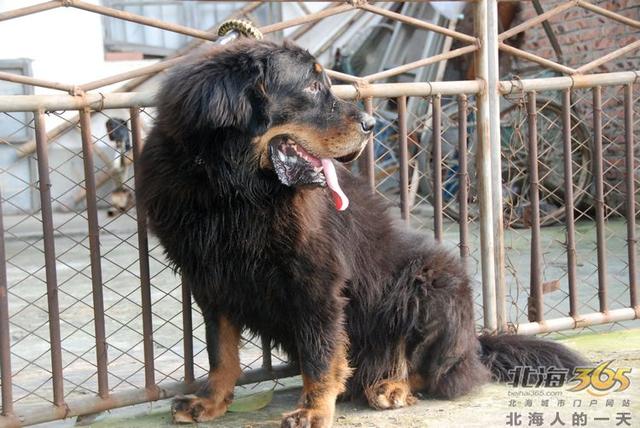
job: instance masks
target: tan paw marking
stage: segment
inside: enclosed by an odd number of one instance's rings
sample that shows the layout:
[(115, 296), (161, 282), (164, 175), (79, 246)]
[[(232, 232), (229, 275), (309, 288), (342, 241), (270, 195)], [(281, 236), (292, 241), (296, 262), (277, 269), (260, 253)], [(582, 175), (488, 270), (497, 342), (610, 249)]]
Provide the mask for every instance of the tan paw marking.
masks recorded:
[(294, 411), (283, 415), (283, 418), (281, 424), (281, 428), (328, 428), (332, 427), (333, 423), (331, 412), (325, 412), (315, 409), (298, 409)]
[(383, 380), (366, 389), (365, 394), (370, 406), (378, 410), (395, 409), (408, 406), (415, 404), (417, 400), (411, 393), (409, 386), (406, 381)]
[(195, 395), (188, 395), (175, 397), (172, 403), (171, 412), (174, 423), (189, 423), (209, 421), (219, 416), (223, 415), (226, 411), (229, 403), (225, 402), (215, 404), (212, 400), (199, 397)]

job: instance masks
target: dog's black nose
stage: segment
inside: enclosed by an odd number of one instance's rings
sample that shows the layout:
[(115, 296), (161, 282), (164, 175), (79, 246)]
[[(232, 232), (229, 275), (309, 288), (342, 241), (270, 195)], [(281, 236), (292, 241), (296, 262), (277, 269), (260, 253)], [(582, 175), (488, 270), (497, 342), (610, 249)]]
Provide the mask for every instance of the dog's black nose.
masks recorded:
[(376, 123), (376, 120), (370, 115), (365, 113), (361, 113), (361, 122), (360, 122), (362, 130), (365, 133), (369, 133), (373, 130)]

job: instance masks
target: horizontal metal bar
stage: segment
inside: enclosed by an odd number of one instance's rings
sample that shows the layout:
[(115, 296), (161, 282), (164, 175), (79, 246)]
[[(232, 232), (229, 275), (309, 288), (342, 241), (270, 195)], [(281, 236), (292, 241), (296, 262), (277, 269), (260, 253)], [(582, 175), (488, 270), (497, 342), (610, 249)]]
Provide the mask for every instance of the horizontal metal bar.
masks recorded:
[(74, 92), (77, 88), (73, 85), (50, 81), (17, 74), (4, 72), (0, 71), (0, 80), (5, 81), (52, 89), (61, 90), (68, 92)]
[(160, 20), (139, 15), (107, 7), (78, 0), (66, 0), (66, 5), (76, 8), (91, 12), (144, 25), (193, 37), (197, 37), (202, 39), (214, 41), (218, 38), (217, 32), (209, 32), (195, 29), (177, 24), (167, 22)]
[(336, 85), (331, 88), (336, 96), (346, 99), (352, 99), (372, 97), (375, 98), (386, 98), (404, 96), (419, 96), (424, 97), (438, 94), (443, 95), (474, 94), (480, 92), (481, 84), (479, 81), (470, 81), (424, 82), (400, 83), (368, 84), (356, 86), (352, 85)]
[(562, 4), (540, 15), (538, 15), (498, 35), (498, 41), (503, 41), (532, 27), (538, 24), (548, 20), (552, 17), (565, 11), (573, 7), (577, 4), (577, 0), (571, 0)]
[(327, 9), (324, 9), (311, 14), (298, 17), (288, 20), (264, 26), (259, 28), (262, 33), (266, 34), (279, 31), (288, 28), (319, 20), (331, 16), (354, 10), (356, 7), (348, 4), (344, 4), (339, 6)]
[(577, 0), (578, 5), (583, 8), (591, 11), (595, 13), (617, 21), (626, 25), (632, 26), (640, 29), (640, 21), (632, 19), (609, 10), (593, 4), (587, 1), (581, 0)]
[[(108, 398), (104, 399), (97, 397), (87, 397), (67, 402), (64, 407), (54, 407), (50, 406), (37, 408), (27, 406), (15, 410), (15, 417), (0, 416), (0, 427), (12, 427), (37, 424), (82, 415), (90, 414), (131, 405), (170, 398), (176, 395), (192, 393), (204, 385), (205, 379), (188, 384), (181, 382), (175, 382), (161, 385), (157, 388), (147, 389), (133, 389), (128, 391), (111, 394)], [(287, 378), (299, 374), (299, 368), (291, 364), (275, 366), (270, 372), (261, 368), (246, 372), (240, 379), (237, 385), (245, 385), (270, 380), (276, 378)]]
[[(0, 96), (0, 112), (9, 112), (30, 111), (41, 109), (48, 111), (63, 110), (77, 110), (87, 107), (97, 110), (120, 108), (128, 108), (133, 106), (148, 107), (155, 105), (155, 92), (120, 92), (104, 94), (89, 92), (82, 97), (62, 94), (54, 95), (8, 95)], [(476, 94), (480, 91), (481, 84), (478, 80), (461, 81), (400, 83), (344, 85), (336, 85), (331, 88), (337, 96), (345, 99), (374, 98), (382, 98), (404, 96), (416, 96)], [(586, 75), (501, 81), (499, 87), (501, 94), (507, 94), (534, 91), (557, 90), (572, 88), (587, 88), (597, 86), (611, 86), (632, 83), (640, 80), (640, 70)]]
[(57, 95), (28, 95), (0, 96), (0, 112), (9, 112), (30, 111), (42, 109), (46, 111), (65, 110), (79, 110), (83, 108), (88, 107), (94, 110), (99, 110), (113, 108), (128, 108), (133, 106), (144, 107), (152, 106), (154, 103), (153, 97), (156, 95), (152, 92), (124, 92), (122, 93), (110, 93), (106, 94), (92, 93), (88, 93), (83, 96), (74, 96), (61, 94)]
[(54, 0), (29, 6), (22, 8), (10, 10), (6, 12), (0, 13), (0, 22), (16, 18), (33, 14), (40, 12), (57, 8), (61, 7), (63, 4), (62, 0)]
[(503, 42), (499, 42), (499, 49), (510, 54), (527, 60), (538, 64), (551, 69), (567, 74), (572, 74), (576, 72), (576, 70), (572, 68), (555, 62), (523, 50), (514, 47), (507, 44)]
[(640, 40), (636, 41), (616, 50), (613, 51), (582, 66), (576, 69), (574, 73), (581, 74), (587, 72), (602, 65), (607, 63), (612, 60), (628, 53), (640, 49)]
[(519, 80), (501, 81), (499, 85), (499, 89), (502, 94), (520, 93), (530, 91), (547, 91), (567, 89), (571, 89), (588, 88), (598, 86), (608, 86), (621, 85), (640, 81), (640, 70), (636, 71), (629, 71), (583, 75), (579, 75)]
[(151, 65), (145, 66), (89, 82), (80, 85), (79, 88), (85, 91), (89, 91), (127, 80), (144, 76), (160, 72), (183, 62), (187, 59), (186, 53), (185, 55), (164, 60)]
[(379, 7), (365, 3), (359, 6), (360, 8), (376, 14), (426, 30), (433, 31), (474, 45), (478, 43), (478, 41), (475, 37), (453, 30), (433, 24), (427, 22), (416, 18), (411, 17)]
[(474, 45), (469, 45), (464, 47), (439, 54), (399, 66), (363, 77), (362, 80), (369, 82), (382, 79), (400, 74), (422, 67), (442, 61), (450, 59), (470, 53), (478, 50), (478, 47)]
[[(87, 107), (97, 110), (136, 107), (149, 107), (155, 105), (155, 92), (120, 92), (103, 94), (97, 93), (87, 93), (83, 97), (59, 94), (60, 95), (26, 95), (0, 96), (0, 112), (32, 111), (36, 109), (42, 109), (47, 111), (64, 110), (77, 110)], [(401, 83), (366, 85), (357, 89), (352, 85), (337, 85), (332, 87), (333, 92), (339, 97), (347, 99), (355, 99), (359, 97), (395, 97), (404, 95), (409, 96), (428, 96), (436, 94), (447, 95), (456, 94), (473, 94), (479, 92), (480, 84), (476, 81), (449, 81), (445, 82), (417, 83)]]
[(622, 321), (638, 319), (639, 315), (634, 308), (624, 308), (611, 310), (605, 313), (599, 312), (582, 315), (575, 318), (571, 317), (566, 317), (551, 319), (540, 322), (533, 322), (520, 324), (516, 326), (516, 333), (520, 335), (529, 335), (573, 329)]

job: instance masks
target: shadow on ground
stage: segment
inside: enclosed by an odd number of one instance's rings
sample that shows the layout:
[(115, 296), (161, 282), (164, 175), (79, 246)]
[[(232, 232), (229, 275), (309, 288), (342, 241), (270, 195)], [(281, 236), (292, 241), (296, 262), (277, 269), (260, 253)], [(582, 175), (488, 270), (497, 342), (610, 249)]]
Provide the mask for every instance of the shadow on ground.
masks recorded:
[[(611, 391), (597, 397), (585, 391), (569, 392), (568, 387), (554, 388), (516, 388), (506, 385), (490, 384), (461, 399), (449, 401), (422, 399), (416, 406), (397, 410), (380, 412), (372, 410), (361, 404), (339, 403), (335, 427), (377, 427), (383, 428), (392, 427), (495, 427), (506, 426), (510, 418), (520, 415), (521, 426), (550, 426), (552, 421), (558, 416), (566, 426), (572, 426), (574, 415), (586, 415), (588, 426), (599, 427), (616, 426), (622, 413), (630, 414), (629, 424), (621, 423), (617, 426), (640, 426), (640, 328), (601, 334), (586, 334), (562, 340), (565, 344), (582, 353), (594, 362), (614, 360), (610, 367), (616, 368), (631, 367), (631, 385), (626, 391), (618, 392)], [(299, 378), (293, 378), (291, 387), (277, 392), (269, 405), (262, 410), (246, 413), (229, 413), (216, 421), (199, 425), (231, 428), (249, 428), (278, 427), (281, 414), (294, 408), (300, 392)], [(172, 426), (169, 414), (169, 400), (119, 410), (100, 416), (94, 423), (86, 425), (98, 428), (144, 428)], [(542, 425), (530, 422), (536, 413), (542, 414)], [(65, 423), (73, 426), (73, 420)], [(66, 424), (58, 422), (56, 426)]]

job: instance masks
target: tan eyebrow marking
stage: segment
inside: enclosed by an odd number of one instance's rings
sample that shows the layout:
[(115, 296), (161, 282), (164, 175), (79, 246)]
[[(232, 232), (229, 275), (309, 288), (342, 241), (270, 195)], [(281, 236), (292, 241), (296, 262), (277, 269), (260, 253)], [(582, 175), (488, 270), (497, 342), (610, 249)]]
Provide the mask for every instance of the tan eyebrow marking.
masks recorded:
[(314, 67), (315, 72), (319, 74), (320, 73), (323, 71), (323, 67), (318, 63), (316, 63), (315, 62)]

